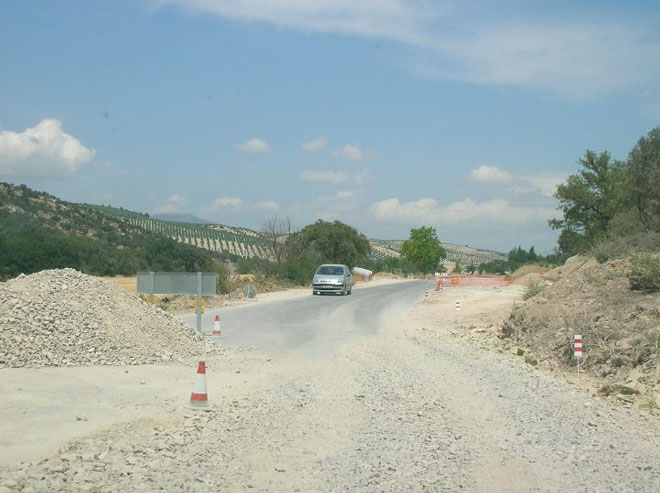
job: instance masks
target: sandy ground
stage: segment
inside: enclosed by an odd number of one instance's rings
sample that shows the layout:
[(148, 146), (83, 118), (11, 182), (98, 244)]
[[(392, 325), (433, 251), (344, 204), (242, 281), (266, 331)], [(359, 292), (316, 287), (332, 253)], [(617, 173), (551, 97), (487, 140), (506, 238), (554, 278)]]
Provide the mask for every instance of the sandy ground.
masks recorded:
[[(325, 358), (309, 361), (288, 353), (275, 356), (248, 354), (230, 361), (210, 361), (208, 381), (213, 410), (209, 413), (194, 413), (184, 410), (195, 370), (177, 367), (139, 367), (121, 368), (14, 370), (0, 372), (1, 390), (6, 397), (0, 409), (2, 461), (12, 466), (0, 471), (5, 489), (29, 486), (35, 491), (74, 490), (130, 491), (151, 490), (216, 491), (458, 491), (566, 491), (656, 491), (660, 481), (660, 433), (658, 421), (600, 400), (587, 391), (538, 371), (510, 353), (499, 353), (466, 336), (475, 330), (490, 338), (522, 292), (519, 286), (494, 289), (456, 288), (433, 293), (375, 335)], [(16, 465), (27, 457), (34, 462)], [(454, 309), (458, 299), (462, 310)]]
[[(181, 404), (187, 402), (195, 376), (195, 368), (180, 366), (143, 365), (126, 367), (106, 367), (21, 368), (0, 370), (0, 466), (17, 462), (34, 460), (56, 453), (59, 447), (71, 439), (95, 433), (112, 425), (160, 416), (163, 412), (181, 417), (187, 411)], [(289, 373), (296, 367), (289, 361), (280, 366), (279, 373), (271, 370), (276, 365), (263, 363), (269, 358), (266, 354), (253, 362), (246, 358), (239, 366), (249, 366), (249, 372), (237, 373), (236, 368), (224, 368), (226, 362), (208, 362), (208, 371), (214, 373), (214, 378), (207, 379), (210, 395), (228, 397), (267, 384), (283, 372)], [(310, 288), (298, 288), (261, 294), (256, 299), (231, 302), (230, 307), (310, 296)], [(385, 278), (355, 285), (356, 290), (404, 281)], [(133, 286), (135, 278), (107, 278), (114, 281), (121, 280)]]

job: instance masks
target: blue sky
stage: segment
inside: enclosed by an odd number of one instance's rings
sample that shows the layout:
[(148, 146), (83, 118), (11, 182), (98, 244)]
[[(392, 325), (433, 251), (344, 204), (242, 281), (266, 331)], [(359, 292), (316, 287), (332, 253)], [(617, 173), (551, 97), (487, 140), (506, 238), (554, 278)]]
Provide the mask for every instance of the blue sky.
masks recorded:
[(288, 215), (298, 228), (319, 218), (345, 221), (373, 238), (406, 238), (411, 227), (434, 225), (442, 241), (503, 250), (519, 245), (550, 251), (557, 235), (547, 227), (547, 219), (558, 215), (552, 189), (574, 171), (585, 149), (606, 150), (622, 160), (637, 140), (660, 122), (660, 4), (656, 2), (592, 2), (341, 0), (194, 0), (3, 2), (0, 38), (0, 180), (25, 184), (69, 200), (107, 204), (148, 212), (190, 212), (221, 223), (254, 228), (275, 215)]

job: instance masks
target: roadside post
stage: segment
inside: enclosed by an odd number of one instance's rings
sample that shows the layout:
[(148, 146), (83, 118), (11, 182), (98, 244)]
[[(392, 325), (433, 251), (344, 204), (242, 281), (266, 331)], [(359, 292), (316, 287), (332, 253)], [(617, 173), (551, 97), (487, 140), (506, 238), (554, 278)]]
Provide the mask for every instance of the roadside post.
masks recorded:
[(197, 317), (196, 323), (198, 332), (201, 332), (202, 321), (201, 319), (202, 315), (201, 310), (202, 285), (202, 272), (197, 272), (197, 281), (196, 285), (197, 291), (196, 305)]
[(583, 352), (582, 341), (582, 335), (577, 334), (573, 336), (573, 355), (577, 362), (577, 374), (578, 384), (579, 386), (580, 372), (580, 361), (582, 357)]
[(149, 272), (149, 297), (148, 301), (150, 305), (151, 304), (153, 303), (154, 293), (154, 289), (155, 273), (153, 272)]

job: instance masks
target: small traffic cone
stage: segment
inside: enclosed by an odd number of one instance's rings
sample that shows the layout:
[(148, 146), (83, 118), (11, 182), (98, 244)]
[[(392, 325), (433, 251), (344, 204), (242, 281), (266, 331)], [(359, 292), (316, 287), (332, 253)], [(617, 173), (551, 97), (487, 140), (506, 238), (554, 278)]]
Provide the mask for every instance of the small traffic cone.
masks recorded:
[(216, 315), (215, 317), (213, 330), (212, 335), (215, 336), (220, 336), (221, 334), (220, 316)]
[(205, 365), (205, 361), (199, 361), (192, 393), (187, 407), (194, 410), (207, 410), (209, 406), (207, 390)]

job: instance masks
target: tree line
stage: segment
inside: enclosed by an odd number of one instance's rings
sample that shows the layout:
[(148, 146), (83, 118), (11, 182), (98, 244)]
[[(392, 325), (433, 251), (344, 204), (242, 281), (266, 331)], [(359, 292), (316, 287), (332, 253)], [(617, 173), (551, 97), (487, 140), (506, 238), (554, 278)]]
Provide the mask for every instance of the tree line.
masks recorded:
[(565, 183), (559, 185), (554, 195), (559, 201), (563, 217), (550, 220), (549, 226), (561, 232), (558, 239), (558, 253), (562, 260), (576, 254), (591, 251), (602, 261), (612, 256), (636, 249), (657, 250), (660, 246), (660, 126), (641, 137), (630, 151), (625, 161), (614, 160), (608, 151), (597, 153), (588, 149), (579, 161), (580, 169), (578, 173), (569, 176)]

